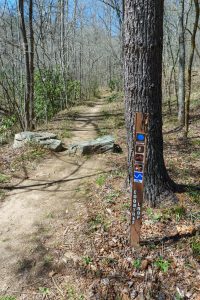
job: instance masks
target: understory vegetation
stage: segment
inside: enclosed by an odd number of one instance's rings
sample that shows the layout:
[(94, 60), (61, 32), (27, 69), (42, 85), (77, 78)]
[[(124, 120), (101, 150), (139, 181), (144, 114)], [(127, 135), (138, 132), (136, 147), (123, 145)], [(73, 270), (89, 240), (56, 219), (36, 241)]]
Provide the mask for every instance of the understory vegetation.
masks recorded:
[[(143, 213), (143, 223), (141, 235), (141, 246), (139, 250), (132, 250), (129, 245), (130, 196), (126, 187), (126, 138), (123, 113), (123, 98), (121, 93), (114, 92), (102, 98), (102, 106), (98, 118), (96, 129), (99, 136), (112, 133), (116, 139), (116, 142), (122, 146), (123, 154), (108, 154), (96, 156), (96, 160), (103, 159), (109, 171), (99, 175), (95, 178), (88, 180), (76, 190), (76, 198), (84, 201), (88, 212), (88, 216), (78, 217), (77, 221), (81, 226), (77, 242), (70, 245), (74, 258), (67, 258), (67, 268), (62, 266), (60, 270), (56, 263), (55, 249), (62, 248), (62, 254), (67, 250), (66, 246), (60, 241), (50, 247), (44, 256), (43, 263), (47, 272), (54, 278), (53, 284), (47, 281), (45, 285), (37, 285), (29, 293), (35, 292), (42, 296), (59, 299), (63, 299), (60, 293), (67, 299), (80, 300), (95, 296), (101, 299), (117, 300), (134, 299), (157, 299), (158, 295), (166, 299), (198, 299), (198, 275), (200, 256), (200, 243), (199, 234), (200, 216), (199, 212), (200, 202), (200, 192), (189, 187), (187, 192), (183, 194), (177, 194), (178, 202), (173, 205), (152, 209), (144, 204)], [(176, 123), (173, 116), (164, 111), (165, 116), (164, 127), (165, 157), (170, 176), (180, 184), (196, 185), (199, 177), (199, 171), (197, 167), (199, 161), (198, 156), (199, 146), (195, 147), (198, 134), (198, 121), (195, 117), (199, 115), (199, 104), (192, 108), (193, 120), (191, 124), (191, 133), (187, 145), (181, 137), (181, 130), (176, 132)], [(75, 120), (81, 112), (87, 111), (87, 106), (79, 106), (66, 113), (59, 114), (54, 121), (49, 122), (49, 129), (53, 129), (64, 116)], [(45, 155), (40, 149), (32, 148), (26, 149), (22, 160), (32, 161)], [(0, 175), (1, 184), (7, 183), (10, 179), (4, 172)], [(27, 269), (27, 262), (20, 262), (20, 268)], [(71, 280), (66, 286), (65, 277), (70, 273)], [(67, 127), (63, 127), (58, 130), (62, 136)], [(55, 217), (52, 212), (47, 218), (53, 221)], [(41, 228), (41, 233), (49, 235), (47, 230)], [(12, 164), (12, 169), (16, 162), (16, 157)], [(56, 288), (59, 281), (59, 292)], [(74, 284), (78, 279), (79, 285)], [(13, 295), (13, 299), (19, 299)], [(91, 158), (86, 156), (86, 160)]]

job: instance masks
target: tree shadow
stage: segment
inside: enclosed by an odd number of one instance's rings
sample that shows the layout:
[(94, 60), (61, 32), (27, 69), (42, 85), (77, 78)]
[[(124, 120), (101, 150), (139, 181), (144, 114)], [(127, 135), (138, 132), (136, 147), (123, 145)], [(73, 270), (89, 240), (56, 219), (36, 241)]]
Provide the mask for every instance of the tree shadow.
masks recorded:
[[(92, 132), (94, 128), (96, 133), (99, 135), (102, 131), (103, 130), (108, 130), (113, 128), (111, 127), (101, 127), (97, 124), (99, 121), (103, 121), (110, 117), (114, 117), (123, 116), (123, 113), (119, 112), (115, 112), (111, 113), (106, 112), (106, 114), (104, 113), (90, 114), (86, 113), (76, 114), (75, 116), (71, 116), (71, 117), (67, 114), (65, 114), (61, 116), (58, 116), (52, 120), (55, 122), (59, 122), (67, 120), (71, 121), (75, 124), (76, 123), (83, 123), (81, 127), (77, 128), (75, 125), (74, 128), (69, 128), (56, 127), (58, 128), (53, 127), (52, 129), (46, 128), (37, 131), (52, 130), (66, 130), (70, 132)], [(84, 128), (91, 125), (93, 128), (88, 128)]]
[(176, 192), (178, 193), (182, 193), (194, 191), (200, 192), (200, 185), (196, 185), (184, 184), (177, 184), (177, 188)]
[(184, 126), (183, 125), (179, 125), (181, 126), (178, 126), (166, 132), (163, 132), (163, 135), (169, 134), (181, 131), (182, 130)]
[[(62, 184), (67, 182), (71, 182), (82, 179), (94, 177), (98, 175), (109, 173), (112, 171), (101, 171), (103, 172), (98, 172), (91, 174), (89, 174), (85, 176), (81, 176), (77, 177), (69, 178), (72, 174), (68, 175), (66, 179), (66, 177), (62, 179), (50, 181), (46, 180), (40, 180), (36, 179), (37, 183), (33, 184), (22, 185), (4, 186), (0, 186), (0, 189), (5, 190), (11, 191), (14, 190), (27, 189), (35, 187), (43, 187), (47, 188), (53, 186), (53, 185)], [(73, 172), (74, 175), (77, 172)], [(40, 181), (45, 181), (41, 183), (40, 182)], [(30, 180), (33, 181), (33, 179)], [(20, 183), (21, 185), (21, 182)], [(55, 190), (54, 191), (55, 193)]]
[(140, 244), (141, 246), (148, 245), (146, 246), (155, 245), (161, 245), (167, 243), (169, 245), (176, 243), (180, 240), (185, 238), (189, 238), (196, 235), (196, 234), (200, 232), (200, 226), (196, 228), (191, 232), (189, 233), (181, 234), (177, 233), (177, 234), (169, 236), (166, 236), (159, 238), (156, 237), (152, 239), (146, 239), (141, 241)]

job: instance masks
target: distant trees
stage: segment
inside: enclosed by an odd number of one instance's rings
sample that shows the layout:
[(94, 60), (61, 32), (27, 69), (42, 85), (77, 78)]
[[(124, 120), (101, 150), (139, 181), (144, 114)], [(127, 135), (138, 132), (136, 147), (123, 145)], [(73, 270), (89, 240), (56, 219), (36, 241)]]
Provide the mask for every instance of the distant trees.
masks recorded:
[(195, 10), (195, 15), (192, 33), (191, 34), (191, 48), (189, 58), (189, 60), (187, 72), (187, 95), (186, 100), (185, 119), (185, 136), (187, 139), (189, 127), (190, 109), (191, 88), (192, 80), (192, 68), (196, 46), (196, 37), (199, 21), (200, 9), (199, 4), (199, 0), (194, 0)]
[[(104, 23), (109, 36), (109, 38), (107, 42), (107, 47), (111, 48), (110, 49), (110, 52), (108, 60), (109, 60), (109, 85), (111, 88), (121, 88), (122, 90), (123, 64), (123, 58), (122, 53), (123, 39), (122, 34), (123, 36), (123, 14), (124, 6), (123, 8), (124, 2), (121, 0), (98, 0), (101, 2), (105, 4), (105, 15), (104, 13), (103, 23)], [(113, 63), (113, 56), (118, 63), (117, 66), (117, 74), (114, 76), (112, 76), (112, 70), (114, 66)], [(118, 37), (117, 35), (115, 39), (112, 38), (112, 34), (114, 28), (114, 32), (119, 32)], [(116, 41), (120, 47), (116, 49)]]
[(28, 1), (18, 0), (18, 9), (13, 2), (6, 2), (0, 6), (0, 107), (2, 111), (9, 111), (10, 115), (14, 116), (22, 129), (32, 129), (37, 122), (46, 121), (59, 110), (67, 108), (81, 101), (88, 100), (94, 96), (98, 96), (100, 86), (109, 86), (110, 82), (114, 83), (114, 88), (122, 88), (121, 64), (120, 29), (116, 26), (118, 19), (113, 9), (108, 13), (107, 5), (101, 2), (93, 3), (89, 10), (86, 2), (75, 0), (55, 0), (51, 1), (45, 0)]
[[(67, 108), (83, 100), (88, 100), (95, 95), (98, 96), (99, 87), (106, 86), (117, 90), (122, 89), (123, 83), (122, 79), (123, 69), (122, 42), (124, 8), (125, 0), (101, 0), (97, 1), (67, 0), (27, 0), (18, 0), (16, 7), (15, 2), (2, 0), (0, 8), (0, 109), (15, 118), (22, 129), (33, 128), (38, 121), (47, 121), (59, 110)], [(165, 0), (164, 27), (163, 83), (163, 101), (171, 114), (176, 114), (181, 126), (185, 124), (185, 132), (188, 132), (188, 127), (190, 115), (190, 96), (192, 89), (192, 66), (196, 68), (200, 66), (200, 34), (197, 17), (198, 1), (192, 0)], [(196, 32), (194, 36), (194, 28), (196, 28)]]
[[(173, 107), (173, 111), (177, 112), (178, 119), (181, 126), (184, 127), (183, 134), (185, 138), (188, 133), (188, 127), (190, 115), (190, 101), (192, 82), (192, 65), (197, 72), (200, 65), (200, 60), (199, 49), (200, 45), (199, 16), (199, 2), (194, 0), (165, 0), (165, 10), (164, 51), (163, 66), (164, 64), (164, 87), (163, 91), (164, 101), (168, 102), (168, 107)], [(172, 94), (171, 91), (174, 85), (174, 91)]]

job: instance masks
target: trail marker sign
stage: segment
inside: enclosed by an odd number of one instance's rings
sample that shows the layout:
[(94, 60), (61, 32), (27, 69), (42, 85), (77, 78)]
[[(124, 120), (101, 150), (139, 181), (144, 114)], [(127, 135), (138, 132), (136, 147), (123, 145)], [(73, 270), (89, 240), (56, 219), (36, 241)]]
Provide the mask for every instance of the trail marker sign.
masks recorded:
[(142, 206), (143, 202), (144, 180), (144, 172), (146, 157), (147, 132), (148, 118), (147, 114), (137, 112), (135, 115), (135, 124), (134, 141), (134, 145), (135, 145), (134, 149), (133, 170), (133, 176), (131, 204), (131, 231), (130, 229), (131, 246), (135, 247), (139, 247), (140, 238), (140, 234), (142, 223)]

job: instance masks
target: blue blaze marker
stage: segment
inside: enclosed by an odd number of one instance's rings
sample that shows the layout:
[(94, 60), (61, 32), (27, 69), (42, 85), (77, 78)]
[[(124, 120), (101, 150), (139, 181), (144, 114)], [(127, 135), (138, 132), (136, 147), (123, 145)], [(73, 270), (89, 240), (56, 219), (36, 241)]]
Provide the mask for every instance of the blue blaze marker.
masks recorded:
[(136, 140), (142, 142), (146, 141), (145, 140), (145, 134), (139, 133), (137, 133)]
[(143, 173), (139, 172), (136, 172), (135, 170), (134, 175), (134, 182), (141, 183), (143, 182)]

